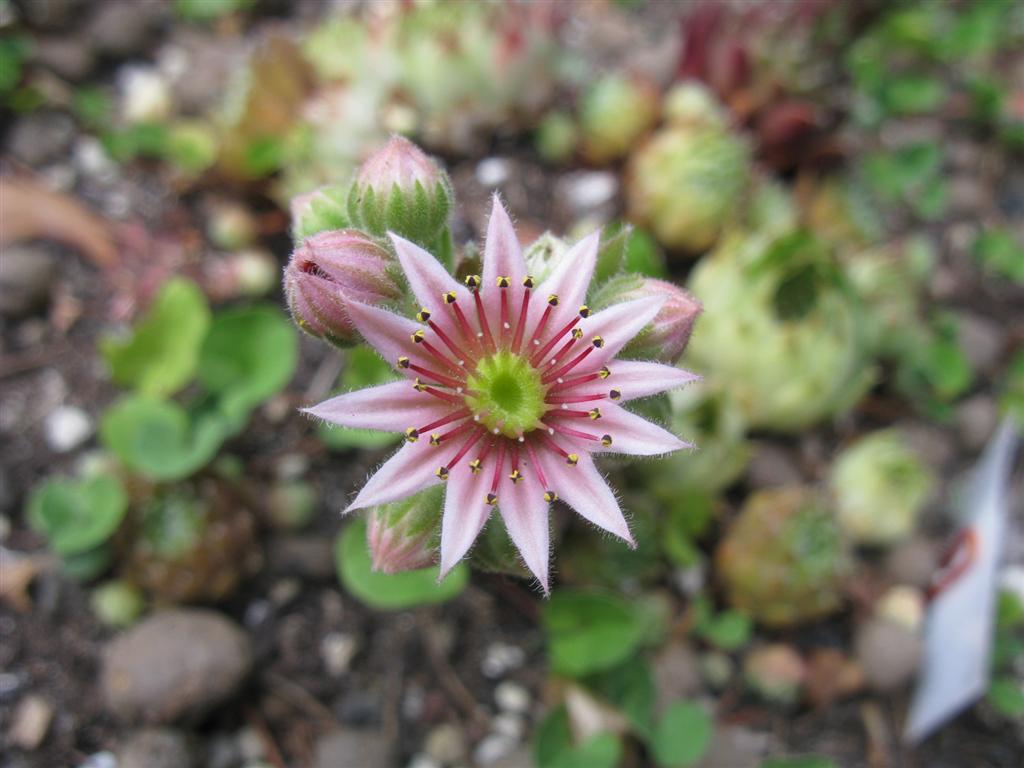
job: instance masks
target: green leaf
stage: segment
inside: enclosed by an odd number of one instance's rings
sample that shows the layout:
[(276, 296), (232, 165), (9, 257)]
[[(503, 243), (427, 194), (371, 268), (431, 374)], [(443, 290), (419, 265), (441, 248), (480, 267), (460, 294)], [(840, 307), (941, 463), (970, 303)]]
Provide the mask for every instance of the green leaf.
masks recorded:
[(645, 739), (651, 738), (654, 717), (655, 685), (649, 665), (641, 657), (635, 656), (619, 666), (588, 679), (588, 686), (608, 700), (613, 706), (626, 716), (638, 735)]
[(752, 623), (749, 617), (739, 612), (732, 610), (727, 610), (715, 616), (709, 615), (697, 625), (696, 630), (699, 636), (721, 650), (732, 651), (740, 649), (749, 642), (752, 631)]
[(667, 275), (664, 256), (655, 239), (649, 232), (639, 229), (634, 229), (628, 238), (624, 252), (623, 267), (625, 271), (642, 274), (650, 277), (661, 278)]
[(100, 431), (101, 442), (127, 467), (153, 480), (172, 480), (187, 477), (209, 462), (216, 454), (229, 430), (218, 414), (210, 413), (193, 419), (181, 406), (169, 401), (139, 395), (123, 398), (104, 414)]
[(664, 768), (673, 768), (692, 765), (702, 758), (709, 746), (713, 733), (713, 720), (698, 704), (682, 701), (672, 705), (656, 726), (651, 745), (657, 763)]
[(827, 758), (815, 756), (800, 756), (798, 757), (792, 757), (772, 758), (767, 760), (762, 763), (761, 768), (836, 768), (836, 764), (831, 760)]
[(149, 310), (127, 340), (106, 339), (101, 342), (101, 350), (117, 383), (150, 395), (162, 395), (173, 394), (189, 382), (195, 373), (200, 348), (210, 323), (210, 312), (205, 296), (195, 284), (183, 278), (173, 278), (164, 284)]
[(366, 536), (366, 522), (362, 519), (351, 522), (336, 540), (335, 549), (335, 562), (340, 581), (346, 589), (362, 602), (374, 608), (386, 610), (399, 610), (418, 606), (445, 602), (459, 595), (465, 588), (468, 582), (468, 570), (464, 564), (457, 565), (442, 582), (437, 581), (438, 568), (432, 567), (389, 575), (372, 571)]
[(247, 411), (258, 405), (283, 388), (292, 376), (297, 362), (298, 344), (295, 330), (279, 309), (270, 305), (256, 305), (229, 310), (216, 316), (200, 352), (198, 373), (200, 380), (210, 392), (217, 396), (224, 411), (231, 414)]
[(1024, 246), (1009, 229), (992, 228), (981, 233), (975, 241), (973, 249), (974, 256), (984, 269), (994, 274), (1006, 277), (1024, 285)]
[(997, 713), (1009, 718), (1019, 718), (1024, 717), (1024, 685), (1012, 676), (1007, 675), (997, 678), (992, 682), (987, 695), (987, 701)]
[[(346, 365), (338, 383), (337, 394), (349, 392), (393, 381), (397, 379), (390, 365), (381, 358), (373, 349), (365, 344), (346, 350)], [(338, 450), (354, 448), (373, 449), (385, 447), (396, 443), (402, 437), (398, 434), (366, 429), (357, 429), (333, 425), (322, 421), (317, 428), (319, 436), (328, 447)]]
[(29, 500), (27, 514), (29, 523), (33, 529), (46, 536), (50, 547), (61, 556), (79, 555), (97, 547), (111, 537), (123, 520), (128, 504), (127, 496), (119, 480), (110, 475), (99, 475), (78, 481), (60, 478), (47, 480), (35, 488)]
[(599, 733), (584, 744), (578, 746), (574, 744), (567, 712), (564, 706), (560, 706), (551, 712), (538, 727), (534, 742), (534, 758), (538, 768), (614, 768), (619, 764), (621, 755), (621, 743), (615, 735), (610, 733)]
[(898, 114), (917, 114), (929, 112), (939, 108), (947, 96), (947, 89), (944, 82), (936, 78), (924, 75), (908, 74), (894, 77), (884, 83), (884, 101), (891, 111)]
[(174, 0), (174, 8), (179, 17), (187, 21), (202, 22), (209, 22), (245, 9), (254, 4), (255, 0)]
[(551, 668), (557, 673), (577, 677), (612, 668), (629, 657), (641, 643), (648, 627), (646, 619), (631, 603), (615, 596), (599, 593), (564, 590), (554, 595), (544, 608), (543, 623), (547, 633)]

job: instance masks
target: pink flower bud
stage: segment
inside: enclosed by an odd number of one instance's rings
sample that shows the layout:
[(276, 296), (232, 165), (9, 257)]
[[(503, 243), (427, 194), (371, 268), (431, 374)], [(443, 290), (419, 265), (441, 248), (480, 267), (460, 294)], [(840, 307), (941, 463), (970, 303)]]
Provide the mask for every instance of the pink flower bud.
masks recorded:
[(400, 298), (401, 290), (391, 273), (393, 258), (387, 250), (365, 234), (354, 230), (337, 230), (318, 233), (308, 238), (294, 251), (284, 277), (285, 294), (295, 322), (305, 331), (337, 345), (355, 344), (360, 338), (352, 323), (346, 308), (353, 301), (374, 305)]
[(367, 542), (370, 550), (373, 570), (388, 574), (428, 567), (434, 563), (442, 503), (442, 496), (437, 488), (431, 488), (403, 501), (378, 506), (370, 512), (367, 530)]
[(593, 303), (595, 308), (643, 298), (655, 298), (664, 299), (665, 303), (652, 322), (626, 347), (626, 352), (632, 356), (673, 363), (679, 359), (688, 342), (695, 322), (703, 308), (699, 301), (682, 288), (665, 281), (632, 274), (613, 278), (600, 290)]
[(427, 248), (434, 248), (439, 235), (445, 230), (453, 199), (450, 181), (438, 165), (413, 143), (401, 136), (393, 136), (384, 147), (369, 157), (361, 167), (351, 187), (347, 203), (349, 218), (353, 225), (378, 237), (392, 231)]
[(442, 173), (436, 163), (432, 160), (418, 147), (406, 138), (396, 135), (391, 138), (386, 145), (368, 158), (363, 164), (358, 172), (356, 181), (359, 185), (372, 188), (377, 196), (386, 197), (396, 184), (403, 192), (413, 192), (418, 181), (426, 191), (430, 189), (442, 179)]

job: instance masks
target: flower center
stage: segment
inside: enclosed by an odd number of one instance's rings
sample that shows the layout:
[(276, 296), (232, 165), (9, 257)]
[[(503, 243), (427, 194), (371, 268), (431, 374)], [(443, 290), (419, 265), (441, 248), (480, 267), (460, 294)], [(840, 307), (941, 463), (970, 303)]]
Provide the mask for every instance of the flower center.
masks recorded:
[(526, 358), (506, 350), (501, 350), (478, 361), (475, 372), (467, 378), (467, 388), (472, 394), (465, 395), (465, 402), (475, 418), (491, 432), (515, 438), (535, 428), (548, 407), (545, 402), (546, 387), (541, 380), (541, 375)]

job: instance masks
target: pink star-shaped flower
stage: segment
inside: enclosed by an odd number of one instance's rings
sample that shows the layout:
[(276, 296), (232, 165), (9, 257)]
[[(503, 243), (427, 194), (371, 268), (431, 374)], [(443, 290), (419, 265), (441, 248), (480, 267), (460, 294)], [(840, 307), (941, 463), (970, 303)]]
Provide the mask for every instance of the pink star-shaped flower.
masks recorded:
[(549, 578), (549, 505), (559, 498), (592, 523), (634, 545), (633, 539), (615, 496), (593, 462), (593, 454), (658, 455), (692, 445), (623, 408), (621, 403), (678, 387), (697, 378), (693, 373), (660, 363), (614, 359), (617, 353), (655, 318), (664, 303), (661, 297), (628, 301), (592, 314), (584, 304), (600, 247), (598, 232), (579, 241), (540, 286), (528, 273), (511, 220), (496, 195), (486, 237), (482, 275), (469, 277), (460, 285), (432, 255), (405, 239), (392, 235), (400, 265), (421, 308), (414, 320), (374, 306), (352, 302), (348, 307), (352, 322), (365, 339), (408, 379), (337, 396), (306, 411), (333, 424), (402, 433), (407, 442), (369, 478), (346, 512), (403, 499), (433, 484), (446, 482), (440, 549), (440, 571), (442, 578), (468, 551), (496, 506), (525, 563), (547, 593)]

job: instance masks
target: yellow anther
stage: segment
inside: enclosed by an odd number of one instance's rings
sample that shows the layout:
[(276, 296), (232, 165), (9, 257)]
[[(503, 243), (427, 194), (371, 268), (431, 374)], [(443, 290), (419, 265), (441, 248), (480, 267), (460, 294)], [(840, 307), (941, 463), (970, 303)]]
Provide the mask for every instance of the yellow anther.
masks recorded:
[(419, 432), (415, 428), (411, 427), (405, 431), (405, 440), (410, 443), (416, 442), (419, 438)]

